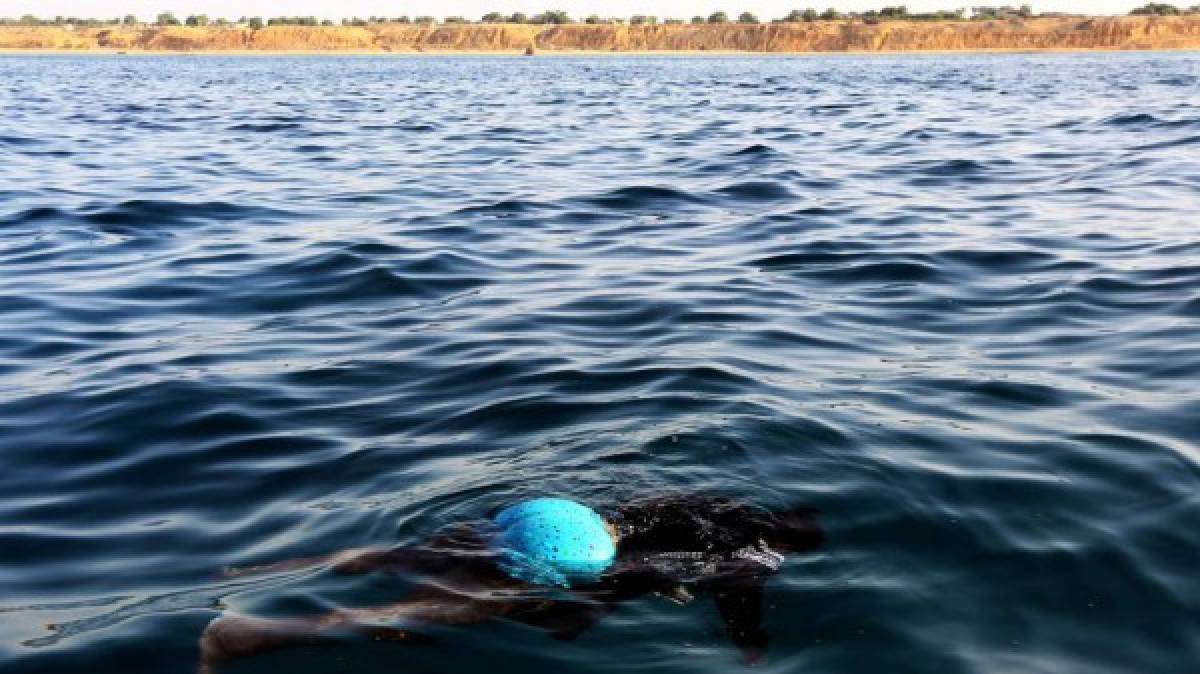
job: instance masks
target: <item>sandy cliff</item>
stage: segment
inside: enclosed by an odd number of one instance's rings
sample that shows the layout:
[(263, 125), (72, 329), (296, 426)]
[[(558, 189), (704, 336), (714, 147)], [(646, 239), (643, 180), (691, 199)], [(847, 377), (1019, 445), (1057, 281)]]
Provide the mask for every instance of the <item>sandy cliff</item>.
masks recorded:
[(513, 24), (420, 26), (399, 24), (320, 27), (275, 26), (257, 30), (240, 27), (131, 27), (109, 26), (89, 28), (0, 26), (0, 49), (103, 49), (161, 51), (446, 51), (519, 52), (532, 45), (541, 51), (721, 51), (776, 52), (962, 50), (1001, 49), (1200, 49), (1200, 16), (1179, 17), (1114, 17), (945, 22), (930, 23), (888, 22), (873, 25), (845, 22), (743, 25), (729, 24), (631, 26), (623, 25), (567, 25), (557, 26)]

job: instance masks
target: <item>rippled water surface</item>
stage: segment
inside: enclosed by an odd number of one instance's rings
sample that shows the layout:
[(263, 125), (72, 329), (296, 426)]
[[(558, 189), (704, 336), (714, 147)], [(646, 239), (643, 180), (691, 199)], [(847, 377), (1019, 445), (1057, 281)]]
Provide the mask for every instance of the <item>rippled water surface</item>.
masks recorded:
[[(1187, 672), (1200, 661), (1200, 57), (1196, 53), (792, 58), (420, 58), (0, 57), (0, 669), (6, 672), (191, 672), (197, 637), (220, 605), (252, 614), (297, 615), (388, 600), (404, 591), (404, 579), (309, 573), (214, 581), (220, 567), (421, 538), (441, 523), (478, 517), (519, 497), (561, 493), (600, 505), (680, 487), (822, 509), (828, 540), (818, 553), (792, 559), (767, 587), (771, 654), (761, 672)], [(443, 631), (430, 647), (367, 643), (263, 655), (229, 672), (725, 672), (742, 667), (707, 601), (678, 606), (653, 597), (631, 603), (571, 644), (511, 623)]]

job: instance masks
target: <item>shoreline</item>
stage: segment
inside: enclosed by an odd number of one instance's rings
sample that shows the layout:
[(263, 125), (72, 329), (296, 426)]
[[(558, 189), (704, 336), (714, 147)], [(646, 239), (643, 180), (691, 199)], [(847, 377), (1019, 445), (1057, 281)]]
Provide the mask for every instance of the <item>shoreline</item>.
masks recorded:
[(1033, 18), (1025, 20), (866, 23), (853, 21), (755, 24), (677, 24), (634, 25), (451, 24), (421, 25), (378, 23), (361, 26), (270, 26), (266, 27), (108, 26), (0, 26), (0, 53), (188, 54), (307, 55), (325, 54), (454, 55), (524, 54), (531, 47), (535, 55), (749, 55), (947, 53), (1033, 53), (1089, 51), (1179, 51), (1200, 49), (1200, 15), (1170, 17)]
[(0, 48), (0, 56), (23, 55), (63, 56), (68, 55), (126, 56), (261, 56), (266, 57), (289, 56), (383, 56), (406, 57), (473, 56), (500, 56), (525, 58), (582, 56), (591, 57), (653, 56), (721, 57), (736, 56), (784, 57), (841, 55), (845, 56), (898, 55), (1010, 54), (1017, 55), (1099, 53), (1173, 53), (1200, 52), (1200, 47), (1168, 47), (1146, 48), (1096, 47), (999, 48), (859, 50), (799, 51), (790, 52), (739, 50), (565, 50), (539, 50), (532, 56), (518, 50), (458, 50), (310, 49), (285, 50), (247, 49), (162, 50), (98, 48)]

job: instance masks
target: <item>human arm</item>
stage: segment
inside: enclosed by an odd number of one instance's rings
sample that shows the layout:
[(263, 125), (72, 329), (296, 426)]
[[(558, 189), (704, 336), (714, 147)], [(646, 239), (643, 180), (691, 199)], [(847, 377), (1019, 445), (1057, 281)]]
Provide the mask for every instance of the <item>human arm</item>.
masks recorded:
[(350, 575), (366, 573), (385, 567), (394, 555), (395, 551), (385, 549), (364, 547), (349, 549), (333, 553), (285, 560), (265, 564), (225, 567), (220, 574), (224, 578), (235, 578), (252, 575), (258, 575), (283, 572), (318, 567), (329, 567), (337, 573)]
[(763, 602), (765, 579), (762, 575), (727, 579), (715, 582), (711, 589), (723, 624), (729, 637), (750, 664), (762, 661), (766, 656), (769, 636), (762, 624)]

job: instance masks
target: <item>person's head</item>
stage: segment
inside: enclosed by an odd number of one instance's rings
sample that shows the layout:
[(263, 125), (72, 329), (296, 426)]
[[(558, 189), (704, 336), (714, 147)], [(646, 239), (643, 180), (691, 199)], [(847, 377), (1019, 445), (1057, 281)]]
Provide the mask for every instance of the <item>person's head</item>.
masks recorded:
[(763, 534), (763, 540), (772, 549), (783, 552), (806, 552), (816, 549), (823, 543), (824, 535), (817, 517), (819, 511), (813, 508), (797, 507), (773, 515), (771, 524)]
[(570, 500), (554, 498), (540, 498), (518, 503), (503, 510), (494, 518), (502, 553), (502, 568), (515, 577), (538, 584), (567, 586), (576, 581), (585, 581), (597, 576), (611, 565), (616, 549), (616, 537), (610, 524), (591, 508)]

